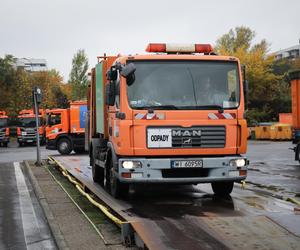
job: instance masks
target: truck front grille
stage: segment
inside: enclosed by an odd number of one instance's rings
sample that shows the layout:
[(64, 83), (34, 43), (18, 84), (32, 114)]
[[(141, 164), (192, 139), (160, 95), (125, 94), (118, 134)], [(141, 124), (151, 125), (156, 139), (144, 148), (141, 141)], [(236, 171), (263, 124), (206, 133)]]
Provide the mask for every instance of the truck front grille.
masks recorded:
[(179, 148), (188, 148), (192, 147), (203, 148), (221, 148), (225, 147), (226, 137), (226, 130), (225, 126), (196, 126), (198, 127), (186, 128), (178, 128), (172, 129), (172, 147)]
[(1, 130), (0, 135), (0, 139), (6, 138), (5, 137), (5, 132), (2, 132)]

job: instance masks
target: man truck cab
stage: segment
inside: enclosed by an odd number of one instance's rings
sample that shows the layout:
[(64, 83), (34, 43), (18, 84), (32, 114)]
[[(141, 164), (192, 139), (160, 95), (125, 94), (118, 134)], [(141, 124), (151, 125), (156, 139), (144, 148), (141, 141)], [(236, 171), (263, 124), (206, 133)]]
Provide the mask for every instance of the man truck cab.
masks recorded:
[(231, 193), (234, 181), (241, 181), (246, 178), (248, 161), (245, 156), (247, 145), (247, 126), (245, 118), (245, 106), (244, 97), (246, 93), (246, 83), (243, 79), (242, 68), (238, 59), (230, 56), (220, 56), (213, 53), (211, 46), (206, 44), (195, 44), (179, 46), (172, 44), (149, 44), (146, 51), (150, 53), (145, 55), (111, 56), (99, 57), (99, 62), (92, 71), (91, 76), (92, 81), (89, 90), (89, 115), (90, 161), (93, 171), (93, 180), (106, 186), (113, 196), (118, 197), (127, 193), (129, 185), (136, 184), (176, 183), (183, 184), (211, 183), (214, 193), (221, 195), (227, 195)]
[[(29, 109), (31, 110), (21, 110), (19, 113), (18, 118), (18, 122), (17, 133), (19, 146), (22, 146), (28, 143), (32, 143), (36, 142), (37, 138), (36, 133), (36, 120), (34, 110)], [(44, 120), (45, 112), (43, 109), (39, 109), (38, 122), (39, 120), (39, 136), (41, 144), (45, 144), (45, 125)]]

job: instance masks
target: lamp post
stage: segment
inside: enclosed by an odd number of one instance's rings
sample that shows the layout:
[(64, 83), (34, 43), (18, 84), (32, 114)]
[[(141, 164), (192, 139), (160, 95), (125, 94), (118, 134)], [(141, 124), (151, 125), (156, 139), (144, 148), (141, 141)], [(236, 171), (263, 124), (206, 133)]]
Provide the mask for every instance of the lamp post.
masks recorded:
[(33, 98), (34, 108), (35, 112), (36, 126), (36, 131), (37, 155), (37, 160), (35, 164), (38, 166), (41, 166), (40, 146), (39, 126), (39, 104), (41, 103), (42, 99), (41, 89), (37, 87), (34, 87), (32, 92)]

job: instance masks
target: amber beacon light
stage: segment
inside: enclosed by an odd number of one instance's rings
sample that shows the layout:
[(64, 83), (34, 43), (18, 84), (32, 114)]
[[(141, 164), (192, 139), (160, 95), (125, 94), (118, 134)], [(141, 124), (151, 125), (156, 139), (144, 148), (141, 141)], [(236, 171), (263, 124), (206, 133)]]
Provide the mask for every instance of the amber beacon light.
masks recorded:
[(146, 49), (146, 52), (166, 53), (209, 53), (213, 52), (213, 47), (209, 44), (176, 44), (156, 43), (149, 43)]

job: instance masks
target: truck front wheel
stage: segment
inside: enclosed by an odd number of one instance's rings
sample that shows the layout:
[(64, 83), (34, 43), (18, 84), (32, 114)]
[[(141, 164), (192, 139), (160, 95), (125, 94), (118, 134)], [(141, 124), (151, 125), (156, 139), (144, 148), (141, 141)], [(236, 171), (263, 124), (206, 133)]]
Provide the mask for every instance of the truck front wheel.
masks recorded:
[(95, 160), (93, 158), (92, 163), (92, 173), (93, 181), (99, 183), (102, 187), (104, 183), (104, 168), (102, 168), (99, 166), (95, 164)]
[(63, 138), (59, 140), (57, 144), (57, 150), (58, 150), (60, 154), (65, 155), (67, 155), (71, 153), (72, 151), (72, 146), (70, 140), (66, 138)]
[(112, 163), (111, 162), (109, 177), (110, 177), (109, 181), (110, 187), (110, 192), (113, 197), (118, 198), (124, 198), (128, 194), (129, 188), (129, 184), (123, 183), (121, 183), (117, 177), (112, 165)]
[(211, 183), (212, 189), (215, 195), (220, 196), (229, 196), (233, 189), (234, 182), (230, 181), (231, 182), (215, 182)]

